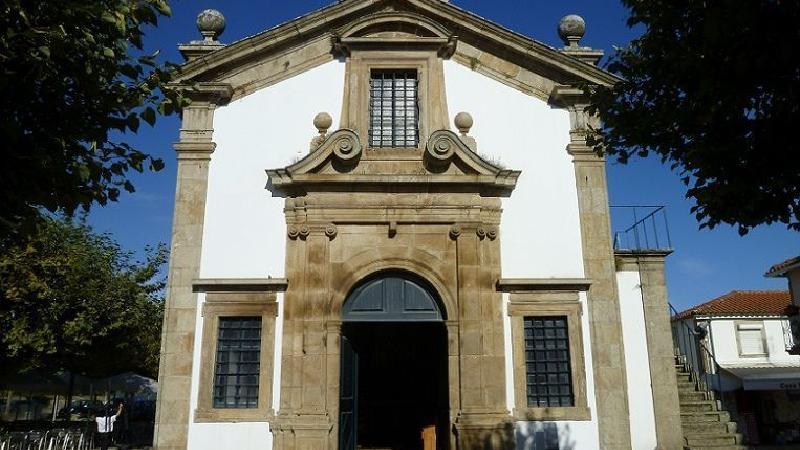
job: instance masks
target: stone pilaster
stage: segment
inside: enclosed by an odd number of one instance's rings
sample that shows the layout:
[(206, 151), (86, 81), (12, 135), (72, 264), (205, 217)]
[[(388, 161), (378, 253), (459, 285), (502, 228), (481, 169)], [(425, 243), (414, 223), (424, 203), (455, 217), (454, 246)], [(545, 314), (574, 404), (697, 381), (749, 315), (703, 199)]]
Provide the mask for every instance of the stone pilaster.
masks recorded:
[(287, 242), (287, 277), (292, 281), (285, 295), (281, 387), (281, 405), (278, 415), (270, 424), (275, 440), (274, 448), (282, 450), (335, 448), (338, 429), (334, 427), (339, 419), (332, 416), (334, 411), (328, 403), (333, 400), (338, 407), (338, 382), (340, 322), (330, 323), (326, 321), (330, 279), (329, 248), (330, 237), (326, 235), (324, 225), (304, 224), (296, 225), (301, 233)]
[(494, 282), (499, 278), (499, 241), (495, 240), (497, 236), (496, 228), (483, 225), (462, 227), (457, 243), (458, 297), (459, 306), (460, 380), (460, 393), (461, 407), (455, 423), (457, 449), (484, 449), (499, 450), (513, 448), (513, 424), (505, 403), (505, 357), (503, 336), (501, 294), (495, 290)]
[(573, 158), (575, 170), (585, 275), (592, 283), (587, 294), (595, 391), (599, 428), (600, 448), (604, 450), (625, 450), (631, 447), (629, 410), (623, 338), (619, 299), (615, 276), (615, 266), (611, 232), (609, 206), (605, 167), (605, 160), (585, 143), (590, 124), (597, 120), (585, 112), (586, 101), (581, 90), (569, 87), (560, 87), (554, 94), (554, 102), (568, 110), (571, 122), (570, 141), (566, 149)]
[(617, 257), (637, 264), (640, 278), (648, 351), (657, 440), (657, 450), (679, 450), (683, 448), (683, 435), (681, 430), (680, 407), (673, 349), (673, 343), (665, 276), (665, 258), (671, 251), (648, 251), (646, 252), (618, 253)]
[(177, 155), (177, 176), (171, 247), (158, 379), (159, 389), (155, 422), (154, 446), (159, 450), (182, 450), (187, 448), (189, 422), (191, 418), (190, 399), (197, 305), (197, 295), (192, 292), (192, 280), (198, 278), (210, 157), (216, 146), (212, 141), (213, 125), (213, 113), (216, 106), (230, 98), (231, 88), (225, 85), (215, 85), (209, 88), (201, 86), (194, 94), (194, 102), (183, 110), (179, 142), (174, 145)]

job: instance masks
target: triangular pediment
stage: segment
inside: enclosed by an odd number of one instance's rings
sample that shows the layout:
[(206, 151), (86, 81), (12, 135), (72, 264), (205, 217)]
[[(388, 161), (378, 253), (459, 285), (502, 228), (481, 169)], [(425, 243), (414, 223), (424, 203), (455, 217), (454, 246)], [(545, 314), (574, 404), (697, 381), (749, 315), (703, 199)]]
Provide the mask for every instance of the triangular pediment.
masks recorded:
[(556, 86), (583, 83), (610, 85), (616, 82), (617, 78), (597, 67), (541, 42), (519, 34), (449, 3), (438, 0), (345, 0), (228, 45), (210, 47), (208, 52), (183, 64), (178, 82), (206, 82), (231, 84), (234, 99), (244, 96), (256, 90), (342, 56), (341, 44), (357, 43), (366, 37), (425, 40), (449, 46), (448, 58), (529, 94), (547, 100)]
[(423, 149), (408, 148), (380, 149), (364, 147), (356, 132), (346, 129), (341, 129), (323, 137), (307, 155), (295, 163), (286, 167), (266, 170), (269, 181), (266, 188), (276, 196), (289, 196), (314, 190), (345, 190), (350, 191), (373, 190), (379, 187), (401, 187), (405, 191), (429, 191), (433, 185), (439, 190), (470, 191), (497, 196), (508, 196), (513, 190), (520, 172), (499, 167), (485, 160), (462, 141), (458, 135), (448, 130), (439, 130), (432, 133)]

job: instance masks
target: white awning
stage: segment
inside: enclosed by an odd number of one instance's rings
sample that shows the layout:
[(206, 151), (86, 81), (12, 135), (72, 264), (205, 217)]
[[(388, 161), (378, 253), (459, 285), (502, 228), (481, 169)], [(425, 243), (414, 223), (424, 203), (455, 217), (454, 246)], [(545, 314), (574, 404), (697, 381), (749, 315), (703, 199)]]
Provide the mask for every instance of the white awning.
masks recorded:
[(759, 363), (746, 365), (742, 364), (720, 364), (721, 368), (740, 379), (744, 390), (800, 390), (800, 364), (789, 364)]

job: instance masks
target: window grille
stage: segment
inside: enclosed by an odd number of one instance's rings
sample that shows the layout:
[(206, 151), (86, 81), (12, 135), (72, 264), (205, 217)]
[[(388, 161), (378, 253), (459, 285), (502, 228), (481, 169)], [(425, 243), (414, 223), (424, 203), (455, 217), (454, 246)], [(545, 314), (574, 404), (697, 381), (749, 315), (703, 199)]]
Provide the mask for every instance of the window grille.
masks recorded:
[(370, 85), (370, 114), (369, 141), (371, 147), (418, 147), (418, 107), (417, 103), (418, 91), (418, 82), (416, 72), (412, 70), (392, 71), (380, 70), (371, 72)]
[(260, 317), (242, 317), (230, 318), (220, 317), (219, 322), (219, 330), (216, 357), (213, 404), (214, 408), (258, 408), (260, 362), (261, 332), (262, 322)]
[(528, 407), (569, 407), (574, 406), (574, 395), (573, 390), (566, 316), (557, 316), (553, 317), (524, 317), (524, 323), (527, 401)]

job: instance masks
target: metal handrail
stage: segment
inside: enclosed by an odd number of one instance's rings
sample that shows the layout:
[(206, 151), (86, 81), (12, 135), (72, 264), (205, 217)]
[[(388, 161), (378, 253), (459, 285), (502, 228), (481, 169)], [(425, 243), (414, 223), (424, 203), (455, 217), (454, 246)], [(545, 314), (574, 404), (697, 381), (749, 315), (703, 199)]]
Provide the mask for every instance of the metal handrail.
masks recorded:
[[(620, 250), (671, 250), (672, 246), (665, 205), (611, 205), (610, 208), (630, 211), (632, 215), (633, 223), (622, 231), (616, 231), (613, 236), (615, 249)], [(643, 209), (647, 213), (641, 218), (638, 217), (638, 212)], [(663, 225), (659, 225), (656, 220), (659, 215), (663, 220)], [(632, 248), (629, 242), (632, 236), (633, 242)], [(664, 237), (666, 238), (666, 246), (663, 246)], [(665, 236), (659, 236), (659, 231)], [(624, 237), (625, 243), (620, 239)]]
[[(678, 318), (678, 312), (670, 302), (669, 306), (671, 313), (674, 346), (680, 353), (682, 349), (679, 338), (683, 337), (685, 350), (688, 354), (681, 354), (685, 359), (684, 363), (689, 371), (694, 375), (699, 388), (713, 394), (715, 401), (719, 402), (720, 409), (724, 409), (724, 398), (722, 390), (720, 371), (720, 366), (715, 357), (713, 352), (701, 341), (704, 336), (703, 332), (692, 328), (682, 320)], [(710, 362), (712, 366), (712, 372), (706, 371), (700, 357), (703, 357), (706, 362)], [(708, 375), (712, 375), (713, 387), (708, 385)]]

